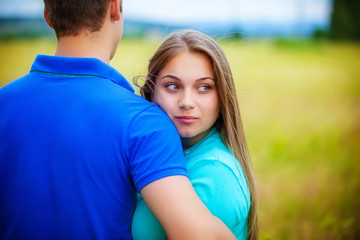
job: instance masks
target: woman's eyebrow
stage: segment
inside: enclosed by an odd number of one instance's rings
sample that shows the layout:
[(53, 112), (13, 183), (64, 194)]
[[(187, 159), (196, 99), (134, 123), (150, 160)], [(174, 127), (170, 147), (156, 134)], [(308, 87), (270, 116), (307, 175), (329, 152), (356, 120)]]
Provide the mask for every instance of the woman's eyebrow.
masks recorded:
[(169, 74), (166, 75), (165, 74), (162, 78), (161, 76), (161, 80), (166, 78), (170, 78), (178, 81), (181, 81), (181, 79), (173, 75)]
[[(173, 75), (169, 74), (164, 76), (161, 78), (161, 80), (165, 78), (169, 78), (173, 79), (177, 81), (181, 81), (181, 79)], [(211, 77), (202, 77), (197, 79), (194, 81), (198, 81), (211, 80), (215, 82), (215, 81), (216, 80)]]
[(195, 80), (196, 81), (200, 81), (207, 80), (211, 80), (215, 82), (215, 79), (211, 77), (203, 77)]

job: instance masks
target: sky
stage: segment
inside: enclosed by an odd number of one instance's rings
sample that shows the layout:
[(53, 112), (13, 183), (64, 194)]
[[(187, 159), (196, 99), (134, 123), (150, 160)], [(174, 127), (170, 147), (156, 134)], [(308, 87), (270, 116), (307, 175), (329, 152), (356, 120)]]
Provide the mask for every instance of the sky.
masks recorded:
[[(300, 19), (322, 25), (328, 25), (330, 16), (332, 0), (225, 0), (221, 1), (217, 0), (123, 0), (125, 18), (133, 20), (145, 20), (155, 22), (175, 24), (185, 24), (197, 22), (226, 23), (243, 22), (260, 22), (283, 23), (290, 23), (298, 21)], [(42, 16), (43, 10), (43, 0), (0, 0), (0, 17), (16, 16), (37, 17)]]
[(268, 22), (279, 23), (296, 21), (300, 18), (307, 19), (312, 22), (327, 23), (331, 12), (331, 0), (225, 0), (221, 1), (217, 0), (154, 0), (150, 1), (142, 0), (124, 0), (125, 13), (130, 18), (140, 18), (149, 20), (162, 21), (173, 23), (187, 23), (195, 21), (204, 22)]

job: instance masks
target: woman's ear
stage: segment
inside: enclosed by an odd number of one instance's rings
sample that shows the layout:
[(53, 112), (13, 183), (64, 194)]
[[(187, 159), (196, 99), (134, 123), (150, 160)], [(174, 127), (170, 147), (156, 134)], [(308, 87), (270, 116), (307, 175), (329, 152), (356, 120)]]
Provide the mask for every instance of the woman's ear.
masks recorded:
[(46, 7), (44, 7), (44, 17), (47, 24), (53, 29), (54, 29), (54, 28), (49, 18), (48, 13)]

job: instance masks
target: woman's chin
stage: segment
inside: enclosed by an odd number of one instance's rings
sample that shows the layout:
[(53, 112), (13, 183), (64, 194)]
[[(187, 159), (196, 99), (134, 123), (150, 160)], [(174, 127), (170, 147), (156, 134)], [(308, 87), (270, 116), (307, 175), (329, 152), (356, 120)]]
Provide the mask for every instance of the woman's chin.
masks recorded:
[(195, 137), (192, 135), (181, 135), (179, 136), (183, 139), (189, 139)]
[(197, 134), (192, 133), (188, 132), (184, 133), (180, 133), (180, 137), (186, 139), (195, 137)]

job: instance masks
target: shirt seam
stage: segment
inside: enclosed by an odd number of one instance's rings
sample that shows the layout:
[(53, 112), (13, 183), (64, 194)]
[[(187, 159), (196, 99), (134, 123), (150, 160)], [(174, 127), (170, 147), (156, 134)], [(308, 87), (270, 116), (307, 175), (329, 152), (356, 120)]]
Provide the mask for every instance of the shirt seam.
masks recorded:
[(72, 74), (66, 74), (54, 73), (42, 71), (36, 70), (30, 71), (33, 73), (39, 73), (53, 76), (57, 76), (72, 77), (79, 77), (79, 78), (84, 77), (88, 77), (89, 78), (94, 77), (106, 79), (113, 81), (110, 79), (109, 79), (106, 77), (95, 75)]
[[(129, 139), (129, 133), (130, 131), (128, 130), (132, 128), (132, 125), (135, 119), (137, 118), (143, 113), (150, 108), (155, 106), (157, 105), (150, 105), (146, 107), (136, 114), (131, 120), (130, 124), (128, 125), (128, 129), (126, 137), (126, 139)], [(126, 159), (129, 161), (128, 148), (127, 147), (126, 155)], [(130, 164), (128, 161), (128, 165), (130, 165)]]

